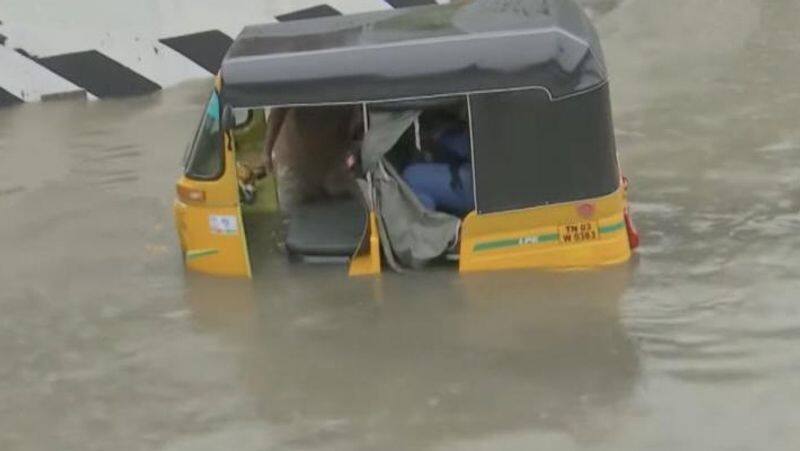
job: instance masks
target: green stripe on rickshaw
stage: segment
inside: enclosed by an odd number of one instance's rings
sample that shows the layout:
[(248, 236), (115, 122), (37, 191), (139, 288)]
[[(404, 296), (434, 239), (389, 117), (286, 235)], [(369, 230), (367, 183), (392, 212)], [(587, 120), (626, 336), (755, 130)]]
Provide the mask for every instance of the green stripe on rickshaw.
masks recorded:
[(606, 234), (613, 233), (625, 228), (625, 223), (626, 222), (622, 221), (621, 222), (614, 224), (606, 226), (600, 227), (598, 231), (602, 234)]
[[(553, 234), (548, 234), (492, 241), (476, 244), (473, 249), (474, 252), (480, 252), (496, 250), (533, 244), (538, 244), (554, 242), (559, 240), (559, 235), (555, 233)], [(625, 221), (598, 228), (600, 234), (608, 234), (613, 233), (625, 228)]]
[(218, 254), (220, 250), (216, 249), (206, 249), (202, 250), (195, 250), (186, 252), (186, 260), (194, 260), (200, 258)]
[(495, 250), (526, 245), (553, 242), (558, 240), (558, 234), (546, 234), (544, 235), (532, 236), (486, 242), (476, 244), (473, 251), (476, 252)]

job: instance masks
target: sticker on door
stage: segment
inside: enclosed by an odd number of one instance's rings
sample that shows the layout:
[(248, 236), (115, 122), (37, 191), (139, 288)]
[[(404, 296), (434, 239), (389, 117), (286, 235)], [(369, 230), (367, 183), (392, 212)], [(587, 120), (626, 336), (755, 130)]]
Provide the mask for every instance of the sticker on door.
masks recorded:
[(210, 215), (209, 220), (211, 233), (215, 235), (234, 235), (238, 234), (238, 220), (236, 216), (228, 215)]

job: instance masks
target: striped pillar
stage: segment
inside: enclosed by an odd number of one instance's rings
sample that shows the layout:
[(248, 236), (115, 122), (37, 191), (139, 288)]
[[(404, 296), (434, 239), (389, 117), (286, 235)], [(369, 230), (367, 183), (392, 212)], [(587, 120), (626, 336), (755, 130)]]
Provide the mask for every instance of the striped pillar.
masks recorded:
[(0, 0), (0, 100), (0, 106), (72, 96), (84, 96), (90, 99), (128, 96), (146, 94), (191, 79), (206, 77), (217, 72), (222, 58), (238, 32), (245, 25), (275, 21), (286, 21), (391, 8), (398, 8), (436, 3), (436, 0), (331, 0), (326, 3), (304, 0), (227, 0), (144, 0), (129, 2), (122, 8), (118, 3), (105, 0), (42, 0), (35, 2), (21, 2), (14, 0)]

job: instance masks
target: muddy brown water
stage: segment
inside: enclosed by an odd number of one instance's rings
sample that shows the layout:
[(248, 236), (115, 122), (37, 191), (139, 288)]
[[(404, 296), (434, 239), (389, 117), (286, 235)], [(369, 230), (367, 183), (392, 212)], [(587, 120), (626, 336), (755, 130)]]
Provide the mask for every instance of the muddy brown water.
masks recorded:
[(461, 276), (445, 269), (372, 280), (347, 280), (341, 268), (292, 266), (268, 251), (253, 283), (200, 277), (183, 272), (170, 215), (170, 204), (181, 155), (197, 121), (209, 84), (193, 83), (146, 98), (88, 103), (67, 101), (0, 110), (0, 450), (165, 450), (410, 450), (640, 450), (791, 450), (800, 447), (800, 122), (800, 3), (793, 0), (631, 0), (622, 2), (593, 2), (611, 73), (618, 141), (623, 165), (632, 182), (633, 209), (645, 243), (631, 264), (605, 270), (563, 273), (529, 271)]

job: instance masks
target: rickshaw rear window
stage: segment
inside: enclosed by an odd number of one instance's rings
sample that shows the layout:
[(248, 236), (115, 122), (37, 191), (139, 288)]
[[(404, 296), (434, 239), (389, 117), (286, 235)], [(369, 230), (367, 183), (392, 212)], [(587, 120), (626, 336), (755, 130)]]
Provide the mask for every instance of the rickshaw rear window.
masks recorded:
[(538, 89), (499, 93), (472, 95), (470, 99), (473, 133), (477, 209), (479, 213), (490, 213), (522, 209), (557, 203), (569, 202), (599, 197), (613, 193), (619, 186), (620, 179), (607, 85), (592, 91), (562, 100), (551, 101), (545, 91)]
[(185, 165), (185, 173), (188, 177), (203, 180), (217, 179), (221, 174), (223, 169), (223, 161), (222, 142), (220, 130), (220, 110), (219, 99), (215, 91), (211, 96), (206, 106), (187, 159)]

